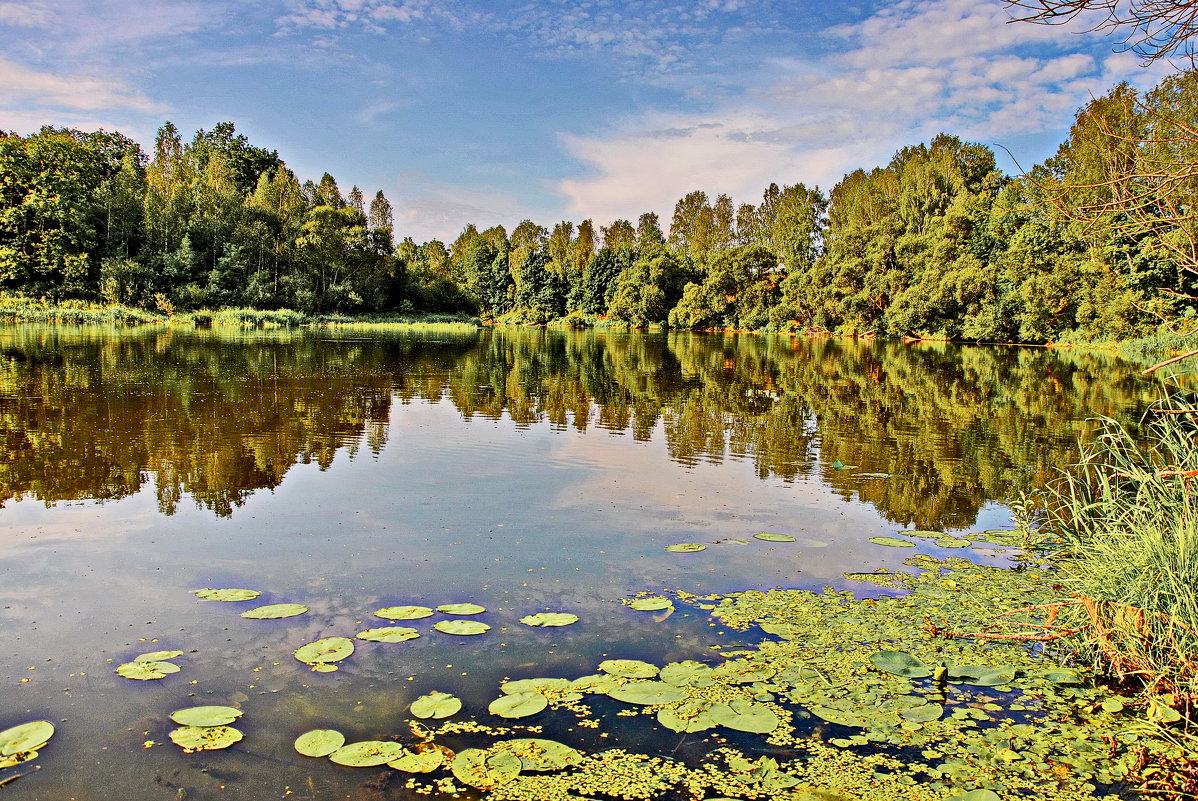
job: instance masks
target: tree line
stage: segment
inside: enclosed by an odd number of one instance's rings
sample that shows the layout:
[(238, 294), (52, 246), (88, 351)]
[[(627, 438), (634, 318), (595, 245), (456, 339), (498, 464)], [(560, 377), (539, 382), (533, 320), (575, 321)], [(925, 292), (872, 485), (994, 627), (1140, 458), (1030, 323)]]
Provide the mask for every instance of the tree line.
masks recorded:
[(188, 143), (170, 122), (160, 128), (151, 154), (122, 134), (47, 127), (29, 137), (0, 133), (0, 290), (55, 300), (81, 298), (163, 310), (240, 306), (348, 313), (388, 311), (463, 312), (506, 323), (622, 324), (636, 327), (816, 331), (990, 341), (1123, 339), (1152, 333), (1163, 321), (1194, 317), (1195, 275), (1185, 267), (1198, 238), (1187, 204), (1197, 190), (1198, 73), (1187, 70), (1140, 94), (1124, 83), (1082, 108), (1056, 155), (1017, 178), (1001, 173), (991, 148), (946, 134), (898, 151), (886, 166), (850, 172), (826, 195), (813, 186), (769, 184), (756, 204), (695, 190), (678, 201), (667, 226), (652, 212), (598, 226), (590, 219), (545, 227), (526, 219), (511, 229), (466, 227), (453, 242), (395, 240), (392, 206), (380, 190), (369, 200), (356, 185), (345, 195), (331, 175), (301, 183), (276, 152), (253, 146), (229, 122), (196, 133)]

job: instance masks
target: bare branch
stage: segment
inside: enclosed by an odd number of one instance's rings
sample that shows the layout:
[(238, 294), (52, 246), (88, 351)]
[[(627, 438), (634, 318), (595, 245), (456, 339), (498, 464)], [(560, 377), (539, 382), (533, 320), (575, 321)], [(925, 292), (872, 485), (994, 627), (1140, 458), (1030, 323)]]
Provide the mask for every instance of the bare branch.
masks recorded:
[(1011, 22), (1027, 22), (1046, 25), (1062, 25), (1081, 18), (1091, 32), (1098, 31), (1121, 36), (1121, 49), (1136, 52), (1146, 64), (1179, 56), (1195, 63), (1194, 39), (1198, 34), (1198, 0), (1005, 0), (1009, 9), (1017, 9)]

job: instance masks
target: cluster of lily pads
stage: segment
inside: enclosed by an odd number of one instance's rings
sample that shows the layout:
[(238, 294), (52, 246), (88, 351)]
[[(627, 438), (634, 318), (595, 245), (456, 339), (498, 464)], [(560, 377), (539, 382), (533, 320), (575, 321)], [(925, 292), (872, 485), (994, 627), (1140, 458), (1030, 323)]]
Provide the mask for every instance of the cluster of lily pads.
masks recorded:
[[(55, 733), (55, 727), (49, 721), (37, 720), (11, 727), (0, 732), (0, 769), (10, 768), (32, 760), (38, 756), (38, 752), (45, 746)], [(0, 787), (6, 782), (0, 781)]]
[(187, 753), (199, 751), (220, 750), (230, 747), (243, 739), (243, 733), (230, 725), (243, 715), (242, 710), (231, 706), (206, 705), (184, 708), (172, 712), (169, 718), (180, 726), (169, 733), (170, 739)]
[(183, 650), (160, 650), (139, 655), (130, 661), (119, 665), (114, 671), (119, 675), (130, 680), (157, 680), (169, 675), (180, 672), (181, 668), (170, 660), (183, 656)]
[[(771, 532), (759, 532), (753, 535), (754, 539), (767, 542), (778, 543), (797, 543), (801, 542), (799, 538), (786, 534)], [(708, 545), (701, 543), (677, 543), (666, 546), (665, 550), (669, 552), (684, 553), (700, 552), (706, 549)], [(720, 542), (742, 545), (749, 545), (748, 540), (737, 538), (731, 538)], [(806, 540), (804, 544), (815, 546), (822, 546), (827, 543), (814, 540)]]

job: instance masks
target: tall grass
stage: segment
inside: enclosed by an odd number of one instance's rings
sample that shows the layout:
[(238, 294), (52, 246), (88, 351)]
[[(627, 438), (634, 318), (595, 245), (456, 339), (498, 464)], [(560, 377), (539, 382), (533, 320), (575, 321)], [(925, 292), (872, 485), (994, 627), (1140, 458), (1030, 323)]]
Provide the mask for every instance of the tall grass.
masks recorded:
[(1170, 707), (1186, 712), (1198, 702), (1198, 397), (1176, 392), (1149, 409), (1146, 445), (1113, 419), (1102, 419), (1096, 441), (1083, 448), (1081, 459), (1052, 489), (1048, 523), (1070, 545), (1071, 557), (1062, 563), (1065, 585), (1079, 598), (1089, 618), (1084, 646), (1115, 678), (1141, 684), (1151, 696), (1163, 698)]

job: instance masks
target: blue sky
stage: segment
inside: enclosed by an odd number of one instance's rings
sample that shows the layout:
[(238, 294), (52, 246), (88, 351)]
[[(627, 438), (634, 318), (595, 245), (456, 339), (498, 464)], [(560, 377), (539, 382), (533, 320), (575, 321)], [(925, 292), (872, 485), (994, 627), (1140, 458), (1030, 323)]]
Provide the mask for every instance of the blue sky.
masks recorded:
[[(346, 191), (355, 183), (370, 195), (381, 187), (395, 206), (397, 235), (452, 240), (466, 223), (513, 226), (526, 217), (545, 225), (590, 217), (598, 225), (656, 210), (667, 221), (677, 198), (694, 189), (730, 194), (736, 202), (757, 202), (768, 182), (816, 184), (827, 191), (847, 170), (884, 164), (896, 150), (944, 131), (1010, 150), (1026, 168), (1052, 154), (1069, 129), (1076, 108), (1121, 80), (1151, 87), (1170, 67), (1142, 68), (1133, 54), (1114, 52), (1118, 41), (1074, 27), (1011, 24), (1000, 0), (940, 0), (848, 3), (760, 0), (266, 0), (0, 0), (0, 128), (28, 134), (44, 124), (120, 130), (149, 147), (160, 123), (169, 118), (186, 134), (228, 119), (255, 144), (276, 150), (303, 179), (330, 171)], [(1018, 168), (996, 147), (1008, 172)]]

